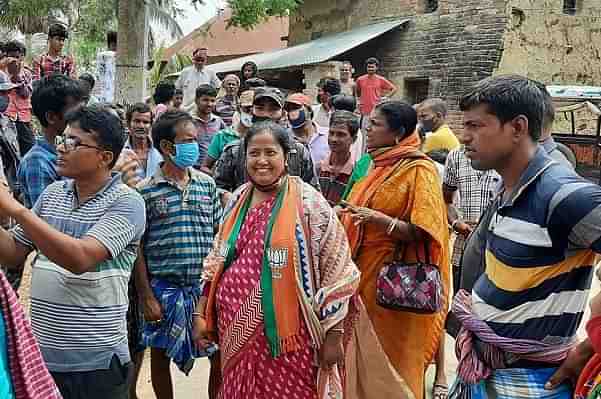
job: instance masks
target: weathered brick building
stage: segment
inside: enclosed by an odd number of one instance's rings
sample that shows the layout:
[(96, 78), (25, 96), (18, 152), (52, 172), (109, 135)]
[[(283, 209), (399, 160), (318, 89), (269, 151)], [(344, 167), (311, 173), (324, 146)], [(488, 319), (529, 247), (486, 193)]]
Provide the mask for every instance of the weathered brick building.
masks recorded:
[[(450, 120), (453, 127), (460, 128), (461, 120), (457, 105), (459, 97), (467, 86), (480, 79), (499, 73), (520, 73), (549, 84), (576, 84), (601, 85), (601, 0), (327, 0), (304, 0), (300, 10), (290, 17), (289, 47), (324, 36), (387, 20), (407, 18), (410, 22), (335, 58), (341, 60), (350, 59), (359, 74), (363, 72), (363, 61), (370, 56), (377, 56), (382, 62), (382, 73), (401, 87), (399, 96), (415, 103), (432, 96), (445, 98), (451, 107)], [(305, 77), (307, 87), (312, 84)]]

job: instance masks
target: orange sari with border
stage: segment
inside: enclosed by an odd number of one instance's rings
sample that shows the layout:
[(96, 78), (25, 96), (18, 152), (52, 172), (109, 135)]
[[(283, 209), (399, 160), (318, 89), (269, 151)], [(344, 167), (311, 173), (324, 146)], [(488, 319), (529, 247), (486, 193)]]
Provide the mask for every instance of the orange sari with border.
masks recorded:
[[(383, 352), (383, 357), (393, 369), (393, 373), (382, 374), (362, 365), (355, 359), (357, 373), (365, 375), (355, 376), (359, 381), (352, 384), (355, 388), (347, 394), (347, 398), (367, 398), (360, 393), (365, 392), (371, 397), (379, 397), (383, 390), (395, 384), (406, 393), (402, 397), (423, 399), (425, 389), (425, 371), (436, 353), (443, 333), (448, 306), (447, 300), (441, 312), (429, 315), (389, 310), (376, 304), (376, 282), (378, 273), (385, 263), (392, 260), (394, 249), (397, 242), (380, 227), (375, 225), (355, 226), (348, 214), (343, 216), (342, 221), (348, 233), (354, 259), (361, 272), (361, 279), (358, 293), (367, 317), (361, 330), (356, 330), (356, 336), (375, 336), (378, 341), (370, 354), (363, 351), (364, 363), (376, 363), (374, 358)], [(355, 185), (347, 201), (354, 205), (370, 208), (415, 225), (428, 235), (431, 262), (439, 266), (443, 282), (444, 298), (448, 298), (450, 283), (449, 250), (449, 236), (446, 205), (443, 198), (441, 181), (433, 162), (427, 157), (414, 155), (419, 146), (419, 140), (416, 132), (389, 150), (374, 156), (373, 168), (367, 176)], [(424, 259), (423, 244), (409, 244), (405, 252), (405, 261), (415, 260), (415, 245), (418, 249), (420, 259)], [(362, 386), (357, 394), (355, 386)]]

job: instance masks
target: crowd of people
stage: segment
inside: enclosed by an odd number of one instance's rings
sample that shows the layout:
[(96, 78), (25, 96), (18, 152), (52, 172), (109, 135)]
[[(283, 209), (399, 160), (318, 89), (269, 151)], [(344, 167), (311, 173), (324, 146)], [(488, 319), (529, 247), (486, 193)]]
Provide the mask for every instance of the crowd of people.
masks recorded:
[[(508, 398), (598, 398), (601, 394), (601, 294), (592, 298), (587, 340), (576, 340), (594, 274), (596, 253), (601, 253), (601, 188), (579, 177), (551, 136), (555, 111), (545, 85), (518, 75), (495, 76), (472, 84), (460, 101), (464, 127), (455, 134), (447, 124), (448, 104), (436, 97), (413, 105), (393, 98), (398, 88), (378, 73), (380, 62), (370, 57), (364, 63), (366, 74), (353, 79), (353, 64), (342, 62), (339, 77), (325, 77), (318, 83), (318, 99), (265, 84), (255, 63), (245, 63), (239, 73), (219, 78), (207, 65), (208, 49), (198, 48), (176, 82), (160, 81), (149, 101), (123, 106), (99, 103), (92, 94), (94, 76), (85, 73), (76, 78), (73, 57), (61, 54), (67, 30), (54, 24), (48, 34), (48, 53), (36, 58), (31, 69), (24, 64), (25, 46), (15, 40), (2, 45), (0, 64), (0, 394), (1, 398), (134, 399), (145, 351), (150, 348), (151, 383), (157, 399), (174, 398), (171, 363), (188, 375), (199, 357), (210, 359), (209, 398), (227, 399), (276, 398), (426, 398), (426, 368), (436, 365), (432, 395), (435, 399)], [(23, 270), (32, 252), (31, 311), (27, 319), (16, 298)], [(458, 356), (457, 378), (450, 386), (445, 371), (446, 358)], [(455, 354), (444, 353), (446, 333), (456, 338)]]

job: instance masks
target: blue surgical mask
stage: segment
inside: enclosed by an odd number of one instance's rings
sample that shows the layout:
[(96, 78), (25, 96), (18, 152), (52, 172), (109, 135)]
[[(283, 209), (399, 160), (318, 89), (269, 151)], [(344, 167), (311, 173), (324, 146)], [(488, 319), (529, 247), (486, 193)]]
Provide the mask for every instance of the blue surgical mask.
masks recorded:
[(249, 128), (252, 126), (253, 122), (253, 115), (249, 113), (243, 112), (241, 112), (240, 115), (240, 123), (245, 127)]
[(9, 97), (5, 95), (0, 95), (0, 114), (3, 114), (7, 109), (9, 105)]
[(176, 152), (175, 156), (171, 156), (171, 160), (178, 168), (183, 169), (194, 166), (197, 162), (199, 157), (199, 148), (197, 142), (191, 142), (189, 143), (183, 143), (175, 144), (175, 148)]
[(298, 129), (302, 127), (306, 124), (307, 120), (306, 119), (306, 115), (305, 110), (302, 108), (298, 110), (298, 116), (294, 119), (290, 119), (289, 117), (290, 126), (294, 129)]

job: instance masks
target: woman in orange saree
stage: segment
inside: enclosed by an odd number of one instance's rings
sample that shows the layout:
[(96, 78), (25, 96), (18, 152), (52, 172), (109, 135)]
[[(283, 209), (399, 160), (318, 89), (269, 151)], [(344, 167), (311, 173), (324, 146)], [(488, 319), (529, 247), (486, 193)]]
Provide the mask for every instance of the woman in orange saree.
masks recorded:
[(439, 267), (443, 283), (443, 297), (447, 299), (449, 286), (448, 229), (446, 209), (442, 193), (441, 182), (433, 162), (419, 151), (419, 138), (415, 130), (417, 119), (416, 113), (410, 105), (390, 100), (377, 106), (370, 117), (370, 126), (367, 131), (367, 145), (373, 162), (366, 176), (357, 182), (351, 192), (341, 220), (347, 231), (354, 259), (361, 272), (361, 277), (354, 332), (346, 358), (347, 381), (346, 398), (389, 397), (423, 399), (425, 370), (436, 353), (443, 331), (448, 305), (445, 300), (443, 310), (435, 314), (420, 314), (386, 309), (376, 304), (376, 282), (378, 273), (384, 264), (392, 260), (395, 247), (399, 244), (405, 246), (403, 261), (412, 262), (417, 252), (424, 259), (424, 244), (429, 246), (430, 261)]

